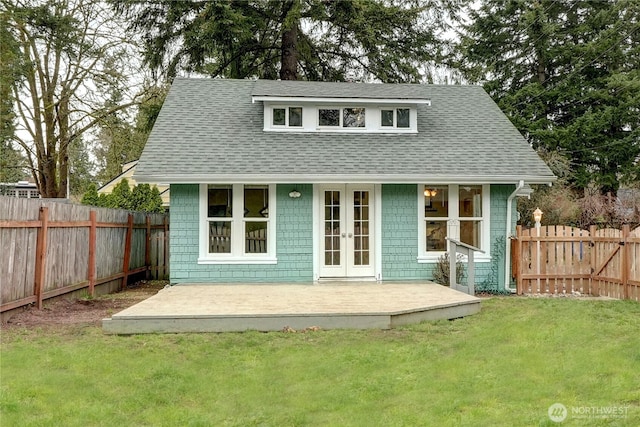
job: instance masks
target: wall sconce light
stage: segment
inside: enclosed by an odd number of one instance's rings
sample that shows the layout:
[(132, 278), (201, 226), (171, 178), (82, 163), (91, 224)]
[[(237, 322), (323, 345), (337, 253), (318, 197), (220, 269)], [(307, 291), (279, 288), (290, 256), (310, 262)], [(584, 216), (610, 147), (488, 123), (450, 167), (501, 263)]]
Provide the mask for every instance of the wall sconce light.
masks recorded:
[(537, 209), (533, 212), (533, 217), (535, 222), (536, 228), (540, 227), (541, 220), (543, 215), (543, 213), (539, 208), (535, 208)]
[(299, 198), (301, 197), (301, 193), (295, 189), (288, 194), (290, 198)]
[(437, 194), (437, 190), (435, 189), (425, 189), (424, 192), (424, 196), (427, 197), (435, 197)]

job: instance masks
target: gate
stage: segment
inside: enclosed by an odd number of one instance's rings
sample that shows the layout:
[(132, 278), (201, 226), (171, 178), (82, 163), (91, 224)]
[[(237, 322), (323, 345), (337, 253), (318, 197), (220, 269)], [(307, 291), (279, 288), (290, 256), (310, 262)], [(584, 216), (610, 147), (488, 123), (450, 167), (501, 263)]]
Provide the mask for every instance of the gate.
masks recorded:
[(512, 270), (517, 282), (517, 294), (529, 293), (534, 294), (582, 294), (640, 301), (640, 227), (632, 231), (625, 225), (622, 230), (612, 229), (598, 230), (593, 226), (588, 230), (562, 226), (545, 226), (538, 229), (522, 229), (519, 225), (514, 243), (514, 252)]

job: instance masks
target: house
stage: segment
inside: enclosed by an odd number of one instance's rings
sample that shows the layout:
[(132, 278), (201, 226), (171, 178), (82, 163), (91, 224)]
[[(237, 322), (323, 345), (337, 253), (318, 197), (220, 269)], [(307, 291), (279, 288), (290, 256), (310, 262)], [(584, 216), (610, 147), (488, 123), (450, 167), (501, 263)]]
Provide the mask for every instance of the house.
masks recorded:
[(503, 289), (510, 280), (504, 245), (515, 228), (515, 198), (531, 184), (552, 183), (554, 175), (480, 86), (455, 86), (177, 78), (173, 83), (133, 176), (139, 182), (167, 182), (171, 189), (171, 283), (260, 282), (308, 282), (328, 279), (391, 280), (431, 279), (433, 266), (446, 250), (448, 236), (483, 250), (476, 255), (476, 282), (493, 281)]
[(38, 189), (36, 184), (32, 182), (26, 181), (19, 181), (15, 183), (0, 183), (0, 195), (5, 195), (10, 197), (23, 198), (40, 198), (41, 196)]
[[(136, 160), (125, 163), (122, 167), (122, 172), (117, 176), (102, 186), (98, 190), (98, 194), (111, 194), (116, 186), (124, 179), (127, 179), (130, 187), (138, 185), (133, 177), (139, 160)], [(169, 209), (170, 197), (169, 186), (155, 183), (150, 183), (151, 186), (157, 186), (162, 199), (163, 207), (167, 210)]]

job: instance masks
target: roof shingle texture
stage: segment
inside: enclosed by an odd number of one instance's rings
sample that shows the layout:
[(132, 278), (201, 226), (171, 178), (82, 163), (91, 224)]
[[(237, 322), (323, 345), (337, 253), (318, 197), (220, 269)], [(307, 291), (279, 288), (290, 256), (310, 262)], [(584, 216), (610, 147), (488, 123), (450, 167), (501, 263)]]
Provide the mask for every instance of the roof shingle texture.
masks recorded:
[[(380, 182), (386, 177), (394, 177), (396, 182), (404, 177), (408, 180), (422, 179), (426, 182), (433, 177), (474, 180), (483, 177), (505, 178), (505, 183), (513, 183), (516, 177), (526, 177), (529, 182), (550, 182), (554, 175), (480, 86), (392, 85), (353, 83), (280, 82), (258, 80), (188, 79), (179, 78), (174, 81), (142, 154), (136, 173), (136, 179), (159, 182), (215, 182), (217, 178), (239, 176), (270, 176), (288, 182), (309, 182), (312, 175), (314, 182), (322, 182), (322, 177), (344, 177), (345, 181), (357, 178), (367, 180), (369, 176)], [(252, 95), (303, 96), (358, 97), (431, 99), (432, 106), (418, 105), (418, 134), (320, 133), (263, 132), (263, 102), (252, 103)]]

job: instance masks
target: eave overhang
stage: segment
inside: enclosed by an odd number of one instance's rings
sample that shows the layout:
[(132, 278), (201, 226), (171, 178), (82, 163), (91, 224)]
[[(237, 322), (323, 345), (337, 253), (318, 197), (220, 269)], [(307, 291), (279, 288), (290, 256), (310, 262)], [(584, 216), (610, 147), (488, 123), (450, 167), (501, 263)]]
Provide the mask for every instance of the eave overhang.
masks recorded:
[(522, 175), (459, 175), (455, 176), (424, 174), (357, 175), (315, 174), (191, 174), (161, 175), (149, 174), (141, 175), (135, 174), (134, 178), (136, 182), (145, 183), (184, 184), (198, 184), (202, 183), (219, 184), (237, 183), (242, 184), (292, 184), (349, 183), (372, 184), (414, 184), (418, 183), (443, 184), (513, 184), (522, 181), (528, 184), (551, 184), (557, 180), (556, 176)]

